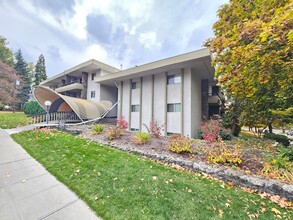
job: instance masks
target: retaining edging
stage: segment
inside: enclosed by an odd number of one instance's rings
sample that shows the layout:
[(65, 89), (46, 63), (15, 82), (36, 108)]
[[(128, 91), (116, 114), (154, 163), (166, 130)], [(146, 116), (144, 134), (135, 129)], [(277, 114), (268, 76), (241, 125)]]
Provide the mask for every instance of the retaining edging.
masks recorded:
[(278, 195), (285, 198), (290, 201), (293, 201), (293, 185), (285, 183), (275, 180), (269, 180), (264, 178), (260, 176), (254, 176), (248, 175), (230, 168), (209, 165), (205, 163), (201, 162), (194, 162), (180, 158), (175, 158), (162, 154), (145, 152), (140, 150), (129, 147), (123, 146), (119, 146), (110, 142), (97, 141), (88, 137), (87, 138), (99, 143), (105, 145), (109, 146), (113, 148), (147, 157), (154, 160), (158, 160), (165, 163), (178, 165), (189, 170), (197, 172), (205, 173), (222, 180), (233, 182), (234, 184), (254, 189), (260, 192), (264, 192), (275, 195)]

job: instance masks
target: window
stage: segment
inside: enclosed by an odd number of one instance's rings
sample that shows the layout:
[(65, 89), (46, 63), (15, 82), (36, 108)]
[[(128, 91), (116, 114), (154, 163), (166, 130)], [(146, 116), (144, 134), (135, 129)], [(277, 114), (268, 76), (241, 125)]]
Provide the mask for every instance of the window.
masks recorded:
[(181, 112), (181, 103), (173, 103), (171, 104), (167, 104), (167, 112)]
[(217, 86), (212, 86), (212, 95), (215, 95), (219, 93), (219, 87)]
[(91, 91), (91, 98), (95, 98), (95, 91)]
[(137, 83), (136, 82), (132, 82), (131, 87), (133, 88), (131, 89), (136, 89), (137, 87)]
[(92, 73), (91, 76), (91, 80), (95, 80), (94, 79), (96, 75), (96, 73)]
[(172, 75), (167, 75), (167, 84), (176, 84), (181, 83), (181, 75), (179, 74), (174, 74)]
[(131, 112), (139, 112), (140, 110), (140, 106), (138, 105), (131, 105)]
[(140, 88), (139, 87), (139, 82), (132, 81), (134, 82), (131, 83), (131, 88), (134, 89)]
[(139, 129), (135, 128), (131, 128), (131, 131), (139, 131)]

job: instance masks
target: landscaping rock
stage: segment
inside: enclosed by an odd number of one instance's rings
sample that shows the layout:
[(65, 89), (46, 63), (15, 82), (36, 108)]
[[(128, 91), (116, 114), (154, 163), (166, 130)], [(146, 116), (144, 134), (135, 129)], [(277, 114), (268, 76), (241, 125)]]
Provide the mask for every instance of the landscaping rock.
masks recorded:
[(233, 182), (234, 184), (250, 188), (256, 190), (260, 192), (264, 192), (275, 195), (278, 195), (287, 199), (290, 201), (293, 201), (293, 185), (281, 182), (281, 181), (266, 179), (260, 176), (255, 176), (249, 175), (234, 169), (227, 167), (215, 165), (214, 166), (201, 161), (193, 162), (193, 159), (188, 157), (184, 157), (180, 155), (172, 156), (174, 155), (169, 150), (163, 151), (162, 150), (158, 152), (156, 148), (148, 149), (141, 146), (133, 146), (130, 141), (120, 144), (120, 140), (116, 140), (110, 141), (101, 137), (97, 138), (96, 136), (86, 136), (86, 138), (97, 142), (101, 144), (104, 144), (123, 151), (130, 152), (149, 158), (153, 160), (158, 160), (164, 163), (173, 164), (178, 165), (186, 169), (191, 170), (197, 172), (205, 173), (222, 180), (227, 181)]

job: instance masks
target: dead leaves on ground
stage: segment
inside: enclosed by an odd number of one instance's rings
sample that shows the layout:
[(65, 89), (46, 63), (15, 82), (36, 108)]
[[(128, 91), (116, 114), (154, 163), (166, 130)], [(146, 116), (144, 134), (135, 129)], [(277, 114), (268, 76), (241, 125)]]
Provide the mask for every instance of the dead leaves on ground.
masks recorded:
[[(228, 186), (233, 187), (237, 187), (248, 193), (253, 194), (259, 195), (260, 197), (264, 199), (268, 199), (272, 202), (278, 205), (282, 208), (293, 210), (293, 202), (288, 201), (288, 200), (277, 195), (273, 195), (266, 193), (257, 193), (257, 190), (256, 190), (241, 186), (238, 186), (234, 183), (230, 181), (224, 181), (214, 177), (205, 173), (201, 173), (192, 171), (188, 169), (184, 168), (179, 165), (173, 163), (169, 164), (170, 163), (165, 163), (159, 160), (151, 160), (162, 165), (171, 167), (181, 172), (187, 172), (192, 173), (197, 176), (202, 176), (200, 177), (205, 178), (221, 183), (221, 187), (224, 188)], [(251, 214), (250, 212), (250, 218), (258, 218), (258, 214)], [(259, 212), (264, 213), (266, 210), (266, 208), (262, 208)]]

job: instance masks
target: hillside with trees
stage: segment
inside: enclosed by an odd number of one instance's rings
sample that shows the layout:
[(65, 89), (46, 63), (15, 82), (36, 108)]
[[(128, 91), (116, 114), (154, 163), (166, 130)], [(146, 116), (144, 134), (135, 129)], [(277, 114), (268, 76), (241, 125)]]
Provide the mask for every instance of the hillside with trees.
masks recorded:
[(46, 73), (45, 58), (41, 53), (35, 66), (32, 62), (26, 61), (20, 48), (14, 53), (8, 46), (8, 40), (4, 37), (0, 35), (0, 106), (8, 106), (14, 110), (17, 108), (22, 108), (24, 103), (29, 100), (30, 94), (33, 86), (39, 85), (41, 81), (45, 80), (47, 77)]

